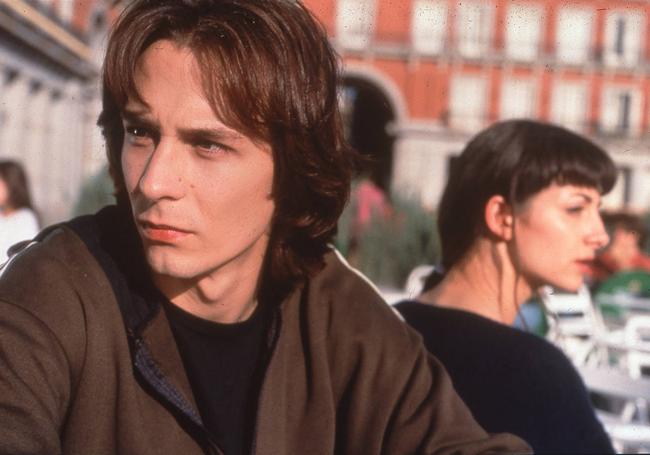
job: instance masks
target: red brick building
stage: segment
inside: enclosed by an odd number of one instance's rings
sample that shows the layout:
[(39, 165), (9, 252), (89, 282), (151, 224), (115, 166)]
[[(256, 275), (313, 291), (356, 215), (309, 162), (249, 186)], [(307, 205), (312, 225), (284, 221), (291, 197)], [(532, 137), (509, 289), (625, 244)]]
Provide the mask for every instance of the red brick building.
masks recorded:
[(525, 117), (558, 123), (591, 137), (610, 152), (621, 170), (619, 183), (608, 199), (608, 205), (626, 205), (632, 208), (647, 209), (650, 203), (650, 139), (648, 135), (650, 119), (650, 2), (642, 0), (462, 0), (304, 0), (325, 25), (344, 62), (343, 98), (350, 125), (352, 142), (361, 149), (377, 156), (382, 164), (376, 174), (383, 186), (419, 197), (425, 205), (435, 206), (446, 177), (450, 159), (460, 151), (472, 134), (495, 121), (508, 118)]

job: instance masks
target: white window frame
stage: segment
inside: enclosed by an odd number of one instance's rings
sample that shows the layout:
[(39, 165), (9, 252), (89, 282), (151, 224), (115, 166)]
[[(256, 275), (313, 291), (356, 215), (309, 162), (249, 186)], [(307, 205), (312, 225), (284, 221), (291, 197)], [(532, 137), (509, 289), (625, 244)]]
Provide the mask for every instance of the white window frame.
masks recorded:
[(594, 19), (595, 17), (594, 12), (586, 8), (572, 7), (566, 7), (560, 9), (558, 14), (555, 40), (556, 46), (556, 55), (559, 62), (570, 65), (578, 65), (586, 63), (589, 59), (593, 43)]
[(584, 131), (587, 122), (588, 104), (589, 97), (587, 83), (582, 81), (556, 81), (553, 86), (551, 105), (551, 121), (574, 131), (580, 132)]
[(376, 4), (376, 0), (338, 0), (336, 25), (337, 31), (337, 36), (339, 44), (346, 49), (355, 50), (362, 50), (367, 48), (371, 44), (375, 26)]
[[(601, 98), (600, 118), (599, 123), (601, 131), (606, 134), (612, 134), (628, 136), (633, 136), (639, 134), (640, 129), (642, 109), (641, 102), (641, 92), (638, 88), (622, 85), (608, 85), (603, 88)], [(627, 97), (627, 101), (623, 100)], [(623, 106), (627, 105), (627, 109)], [(627, 111), (625, 114), (623, 110)]]
[[(605, 18), (604, 61), (607, 65), (618, 67), (633, 67), (639, 63), (641, 53), (644, 41), (644, 16), (641, 12), (635, 11), (610, 11)], [(619, 23), (623, 23), (623, 34), (619, 28)]]
[(494, 12), (490, 2), (483, 0), (464, 0), (458, 4), (455, 27), (458, 51), (463, 57), (472, 58), (479, 58), (486, 55), (491, 48), (494, 26)]
[(485, 125), (487, 117), (488, 95), (488, 77), (481, 75), (471, 75), (455, 74), (451, 81), (449, 105), (449, 116), (450, 126), (455, 129), (474, 132), (479, 130)]
[(72, 21), (74, 13), (75, 1), (73, 0), (60, 0), (58, 4), (59, 8), (59, 15), (65, 22), (69, 23)]
[(537, 87), (534, 80), (530, 77), (520, 78), (512, 76), (504, 79), (501, 86), (500, 109), (500, 119), (521, 118), (537, 118)]
[(514, 3), (509, 3), (506, 15), (505, 34), (505, 53), (509, 59), (521, 61), (533, 61), (538, 58), (539, 54), (542, 34), (542, 28), (544, 17), (542, 7), (538, 5)]
[(438, 55), (442, 53), (446, 44), (448, 24), (447, 18), (448, 14), (447, 0), (415, 0), (413, 4), (413, 8), (411, 34), (412, 44), (415, 51), (421, 54), (434, 55)]

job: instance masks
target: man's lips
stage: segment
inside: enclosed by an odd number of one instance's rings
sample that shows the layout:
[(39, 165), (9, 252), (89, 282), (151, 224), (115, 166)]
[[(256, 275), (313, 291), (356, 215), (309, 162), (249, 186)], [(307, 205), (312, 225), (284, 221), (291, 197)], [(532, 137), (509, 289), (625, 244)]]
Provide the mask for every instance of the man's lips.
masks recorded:
[(138, 220), (138, 223), (144, 236), (150, 240), (155, 241), (168, 243), (177, 241), (190, 234), (191, 231), (172, 225), (161, 223), (155, 223), (145, 220)]

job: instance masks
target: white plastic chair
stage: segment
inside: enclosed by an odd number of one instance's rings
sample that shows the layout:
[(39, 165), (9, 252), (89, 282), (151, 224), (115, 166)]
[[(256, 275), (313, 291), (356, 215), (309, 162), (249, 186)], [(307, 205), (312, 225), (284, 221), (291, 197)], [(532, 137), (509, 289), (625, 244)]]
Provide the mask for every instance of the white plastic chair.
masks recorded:
[(411, 299), (417, 296), (422, 292), (426, 279), (431, 273), (435, 267), (432, 265), (419, 265), (412, 270), (407, 278), (404, 288), (404, 291), (409, 299)]
[(631, 377), (636, 378), (642, 378), (644, 367), (650, 369), (650, 316), (644, 315), (632, 315), (627, 321), (624, 330), (624, 338), (626, 346), (628, 350), (626, 357), (627, 368)]
[(608, 344), (620, 343), (620, 334), (612, 333), (607, 331), (600, 315), (593, 304), (590, 293), (587, 287), (583, 285), (577, 293), (569, 293), (557, 292), (547, 285), (540, 291), (540, 296), (544, 305), (549, 327), (547, 338), (563, 350), (568, 357), (577, 365), (605, 366), (608, 362)]
[(618, 452), (631, 453), (647, 453), (650, 449), (650, 425), (648, 421), (648, 399), (650, 399), (650, 379), (635, 379), (630, 377), (622, 371), (605, 368), (582, 367), (577, 368), (588, 390), (601, 396), (606, 399), (623, 400), (624, 404), (617, 413), (604, 409), (596, 409), (596, 413), (603, 424)]

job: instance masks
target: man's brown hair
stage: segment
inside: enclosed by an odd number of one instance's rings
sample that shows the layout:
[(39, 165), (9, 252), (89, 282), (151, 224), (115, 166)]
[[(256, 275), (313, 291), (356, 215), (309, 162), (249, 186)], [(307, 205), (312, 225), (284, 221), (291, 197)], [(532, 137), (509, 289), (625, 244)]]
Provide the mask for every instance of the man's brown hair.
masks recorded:
[(289, 286), (321, 267), (327, 244), (335, 233), (338, 218), (348, 198), (351, 175), (357, 157), (345, 143), (337, 102), (338, 62), (322, 27), (297, 0), (136, 0), (128, 5), (116, 23), (109, 40), (103, 72), (103, 111), (98, 122), (106, 141), (111, 175), (115, 185), (118, 204), (128, 204), (120, 157), (124, 134), (120, 115), (129, 97), (141, 101), (133, 80), (139, 57), (155, 41), (166, 39), (190, 50), (198, 62), (207, 99), (222, 122), (255, 140), (271, 144), (274, 163), (273, 197), (276, 205), (265, 276), (275, 286)]

